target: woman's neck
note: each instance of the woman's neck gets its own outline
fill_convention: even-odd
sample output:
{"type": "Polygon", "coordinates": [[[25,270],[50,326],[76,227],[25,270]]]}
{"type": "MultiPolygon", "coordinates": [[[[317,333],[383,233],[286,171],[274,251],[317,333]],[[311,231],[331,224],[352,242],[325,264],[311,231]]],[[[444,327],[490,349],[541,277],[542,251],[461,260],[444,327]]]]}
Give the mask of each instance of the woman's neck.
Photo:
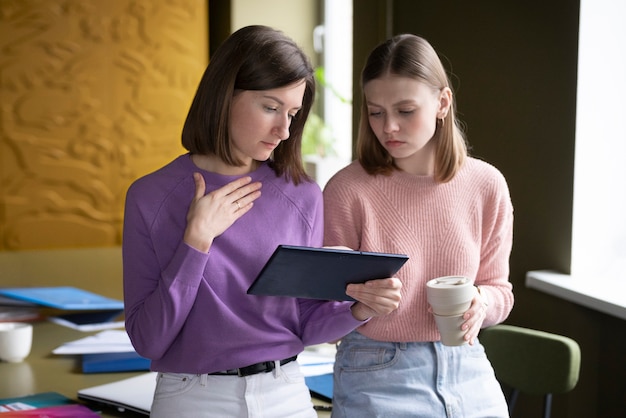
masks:
{"type": "Polygon", "coordinates": [[[254,171],[259,167],[260,163],[255,160],[250,160],[249,163],[239,166],[230,165],[213,155],[192,154],[191,157],[193,163],[199,168],[206,171],[224,175],[229,175],[234,176],[247,174],[254,171]]]}
{"type": "Polygon", "coordinates": [[[433,176],[435,169],[435,152],[434,148],[429,143],[425,148],[405,158],[394,159],[396,166],[407,173],[420,176],[433,176]]]}

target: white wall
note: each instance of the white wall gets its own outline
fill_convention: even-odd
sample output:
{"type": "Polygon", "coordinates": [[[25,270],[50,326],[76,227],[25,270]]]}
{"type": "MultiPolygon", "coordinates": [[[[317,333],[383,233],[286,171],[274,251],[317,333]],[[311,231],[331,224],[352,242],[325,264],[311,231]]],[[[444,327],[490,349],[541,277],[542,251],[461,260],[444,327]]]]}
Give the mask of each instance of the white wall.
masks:
{"type": "Polygon", "coordinates": [[[313,46],[313,31],[318,22],[316,8],[317,0],[231,0],[231,25],[233,31],[248,25],[259,24],[270,26],[283,31],[295,41],[304,51],[316,66],[317,58],[313,46]]]}

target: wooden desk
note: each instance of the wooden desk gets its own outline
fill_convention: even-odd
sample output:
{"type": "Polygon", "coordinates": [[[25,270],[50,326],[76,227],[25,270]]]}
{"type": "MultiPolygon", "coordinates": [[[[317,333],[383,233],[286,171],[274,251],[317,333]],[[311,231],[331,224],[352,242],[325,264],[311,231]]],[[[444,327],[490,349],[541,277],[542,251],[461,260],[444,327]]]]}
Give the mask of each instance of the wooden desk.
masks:
{"type": "MultiPolygon", "coordinates": [[[[85,333],[45,321],[34,324],[33,347],[29,357],[21,363],[10,363],[0,362],[0,398],[18,397],[36,393],[54,391],[75,400],[79,389],[103,384],[135,376],[141,373],[136,372],[83,374],[77,356],[62,356],[52,354],[52,350],[66,342],[85,337],[94,333],[85,333]]],[[[131,417],[146,417],[139,414],[128,412],[122,413],[112,408],[102,412],[102,418],[131,417]]],[[[330,412],[318,412],[318,417],[330,417],[330,412]]],[[[327,403],[314,399],[314,404],[327,405],[327,403]]]]}

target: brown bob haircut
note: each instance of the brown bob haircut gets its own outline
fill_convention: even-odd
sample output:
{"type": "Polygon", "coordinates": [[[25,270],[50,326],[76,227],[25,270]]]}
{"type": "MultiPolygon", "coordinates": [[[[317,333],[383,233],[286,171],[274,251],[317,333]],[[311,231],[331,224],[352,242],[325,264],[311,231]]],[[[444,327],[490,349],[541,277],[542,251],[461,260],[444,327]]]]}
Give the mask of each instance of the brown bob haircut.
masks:
{"type": "Polygon", "coordinates": [[[289,139],[281,142],[274,152],[270,164],[278,176],[284,176],[296,184],[309,178],[306,174],[302,160],[301,147],[303,128],[314,100],[315,90],[315,82],[313,69],[307,57],[294,41],[281,32],[266,26],[255,25],[242,28],[233,33],[213,54],[200,82],[186,119],[182,133],[182,146],[192,154],[215,155],[229,165],[239,166],[243,163],[233,156],[229,127],[229,119],[233,97],[240,90],[267,90],[284,87],[304,80],[306,85],[301,109],[291,123],[289,139]]]}
{"type": "MultiPolygon", "coordinates": [[[[424,38],[410,34],[400,34],[377,46],[369,55],[361,74],[361,90],[370,81],[384,76],[388,74],[415,79],[439,91],[445,88],[451,88],[446,72],[435,50],[424,38]]],[[[460,168],[468,153],[464,135],[459,122],[456,118],[454,100],[453,100],[444,121],[438,121],[435,133],[431,141],[436,141],[435,171],[434,177],[437,182],[446,182],[452,179],[460,168]]],[[[391,156],[378,141],[370,126],[366,99],[363,94],[357,145],[357,158],[368,174],[389,174],[397,168],[391,156]]]]}

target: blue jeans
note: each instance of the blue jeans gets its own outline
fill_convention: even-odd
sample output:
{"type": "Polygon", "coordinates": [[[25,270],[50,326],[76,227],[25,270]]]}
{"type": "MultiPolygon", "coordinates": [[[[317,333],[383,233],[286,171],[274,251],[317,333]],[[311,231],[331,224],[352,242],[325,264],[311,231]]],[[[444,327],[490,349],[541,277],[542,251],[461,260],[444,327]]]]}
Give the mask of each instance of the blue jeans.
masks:
{"type": "Polygon", "coordinates": [[[377,417],[464,418],[509,417],[505,397],[482,347],[476,340],[473,346],[466,345],[455,347],[444,346],[439,342],[416,342],[405,343],[383,342],[370,339],[355,331],[343,338],[338,347],[334,370],[333,418],[377,417]]]}

